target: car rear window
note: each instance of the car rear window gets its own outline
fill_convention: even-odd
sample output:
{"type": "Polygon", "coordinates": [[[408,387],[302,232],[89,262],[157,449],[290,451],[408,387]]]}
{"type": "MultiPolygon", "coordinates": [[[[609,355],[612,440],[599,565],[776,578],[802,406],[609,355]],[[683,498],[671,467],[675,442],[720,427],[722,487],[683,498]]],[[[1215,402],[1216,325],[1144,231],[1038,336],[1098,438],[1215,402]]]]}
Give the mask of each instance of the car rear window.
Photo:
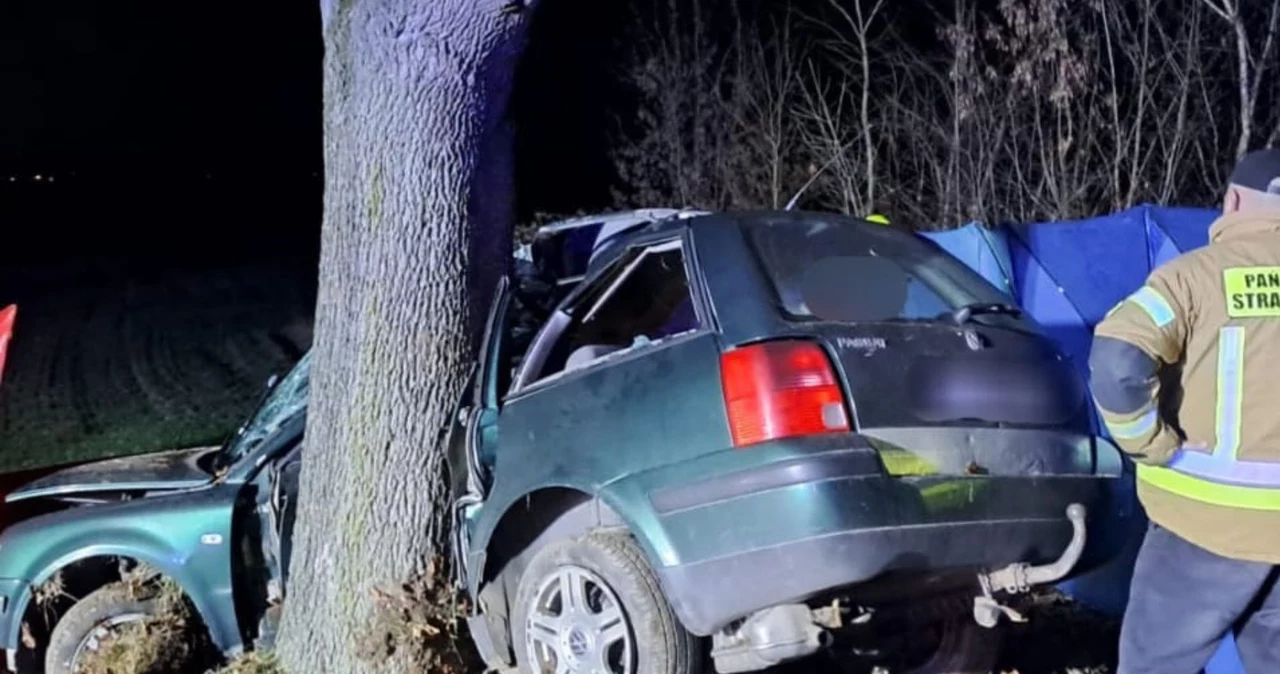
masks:
{"type": "MultiPolygon", "coordinates": [[[[885,227],[845,218],[756,219],[744,223],[747,235],[773,287],[784,314],[793,321],[813,320],[839,322],[928,321],[945,319],[958,308],[975,304],[1013,304],[1012,299],[951,255],[920,238],[885,227]]],[[[1002,314],[978,316],[975,320],[1032,330],[1026,319],[1002,314]]]]}

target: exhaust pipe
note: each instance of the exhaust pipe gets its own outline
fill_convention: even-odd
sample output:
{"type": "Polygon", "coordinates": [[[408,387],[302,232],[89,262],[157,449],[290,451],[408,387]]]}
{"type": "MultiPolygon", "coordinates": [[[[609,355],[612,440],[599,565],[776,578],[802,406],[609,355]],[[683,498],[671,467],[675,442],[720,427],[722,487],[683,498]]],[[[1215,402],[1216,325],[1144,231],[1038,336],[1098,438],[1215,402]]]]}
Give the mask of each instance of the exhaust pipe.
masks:
{"type": "Polygon", "coordinates": [[[1016,611],[1000,604],[992,597],[996,593],[1023,594],[1035,586],[1052,583],[1064,577],[1075,567],[1083,553],[1086,541],[1085,506],[1074,502],[1066,510],[1066,514],[1073,527],[1072,538],[1059,558],[1052,563],[1037,566],[1019,562],[991,572],[979,574],[978,578],[983,594],[974,599],[974,616],[978,623],[985,627],[993,627],[998,621],[999,615],[1003,613],[1016,622],[1026,621],[1016,611]]]}

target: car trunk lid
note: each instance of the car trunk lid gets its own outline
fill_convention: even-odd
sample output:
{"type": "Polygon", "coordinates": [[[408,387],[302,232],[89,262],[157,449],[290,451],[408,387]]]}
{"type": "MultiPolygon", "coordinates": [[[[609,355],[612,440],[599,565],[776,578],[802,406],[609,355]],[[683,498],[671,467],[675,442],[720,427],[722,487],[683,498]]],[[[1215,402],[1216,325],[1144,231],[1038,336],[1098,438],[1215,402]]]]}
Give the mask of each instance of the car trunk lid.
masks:
{"type": "Polygon", "coordinates": [[[843,375],[859,429],[940,426],[1049,428],[1088,432],[1087,398],[1083,383],[1068,359],[1045,338],[1022,332],[971,325],[957,326],[933,323],[850,326],[815,326],[811,328],[829,347],[843,375]]]}
{"type": "Polygon", "coordinates": [[[756,218],[745,223],[746,234],[776,295],[779,312],[790,338],[815,340],[824,346],[846,389],[854,431],[878,440],[891,472],[947,474],[1054,474],[1090,472],[1094,463],[1088,396],[1081,376],[1055,344],[998,289],[931,242],[906,233],[835,216],[756,218]]]}

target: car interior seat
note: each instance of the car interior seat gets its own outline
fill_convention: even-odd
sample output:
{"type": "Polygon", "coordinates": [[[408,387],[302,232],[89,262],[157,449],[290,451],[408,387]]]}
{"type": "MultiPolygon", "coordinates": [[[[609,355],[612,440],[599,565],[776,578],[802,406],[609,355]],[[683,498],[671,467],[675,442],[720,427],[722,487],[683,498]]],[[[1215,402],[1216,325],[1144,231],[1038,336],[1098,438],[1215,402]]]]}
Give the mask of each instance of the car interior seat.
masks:
{"type": "Polygon", "coordinates": [[[658,331],[657,338],[678,334],[698,328],[697,316],[694,308],[692,298],[685,294],[685,297],[673,311],[668,319],[658,331]]]}
{"type": "Polygon", "coordinates": [[[588,344],[575,349],[568,357],[564,370],[569,371],[585,366],[590,363],[611,353],[622,350],[623,346],[599,344],[588,344]]]}

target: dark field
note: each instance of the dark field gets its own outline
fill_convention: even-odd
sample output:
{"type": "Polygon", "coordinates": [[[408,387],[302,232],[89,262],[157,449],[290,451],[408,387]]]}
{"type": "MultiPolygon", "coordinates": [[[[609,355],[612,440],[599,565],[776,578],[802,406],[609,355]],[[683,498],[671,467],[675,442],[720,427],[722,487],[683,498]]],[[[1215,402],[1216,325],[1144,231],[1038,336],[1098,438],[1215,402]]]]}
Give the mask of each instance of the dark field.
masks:
{"type": "Polygon", "coordinates": [[[223,270],[148,271],[145,260],[125,264],[7,269],[0,273],[0,303],[17,299],[19,314],[0,391],[0,472],[81,460],[217,442],[233,431],[255,402],[268,376],[283,370],[310,341],[310,319],[314,305],[314,271],[305,265],[266,260],[223,270]]]}

